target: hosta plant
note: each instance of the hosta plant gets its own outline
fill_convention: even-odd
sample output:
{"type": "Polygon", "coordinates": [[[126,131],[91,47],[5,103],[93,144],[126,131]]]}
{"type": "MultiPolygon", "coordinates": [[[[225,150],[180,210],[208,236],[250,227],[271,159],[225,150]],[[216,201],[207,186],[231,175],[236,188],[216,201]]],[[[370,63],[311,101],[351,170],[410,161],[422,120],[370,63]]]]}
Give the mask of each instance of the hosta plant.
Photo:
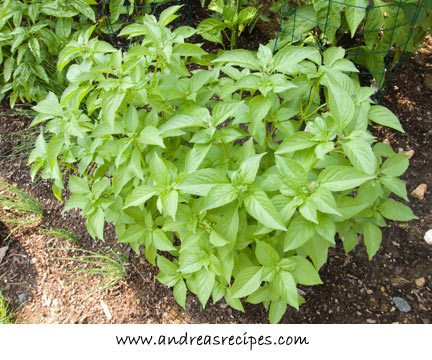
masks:
{"type": "Polygon", "coordinates": [[[321,284],[318,271],[326,262],[329,247],[333,247],[338,237],[348,252],[363,238],[370,259],[379,250],[382,236],[380,228],[386,225],[386,219],[405,221],[416,218],[410,209],[397,199],[407,200],[404,182],[398,178],[408,167],[408,156],[395,153],[390,146],[379,142],[368,130],[368,124],[375,123],[403,131],[397,118],[387,108],[371,103],[372,88],[363,87],[344,73],[357,71],[351,62],[345,59],[343,48],[330,48],[322,57],[317,49],[305,47],[285,47],[275,54],[262,44],[257,52],[241,50],[226,51],[213,58],[197,45],[183,42],[196,31],[188,26],[171,30],[166,27],[176,16],[174,7],[164,11],[158,20],[147,14],[144,24],[126,26],[121,34],[143,39],[124,53],[90,36],[90,30],[80,35],[81,43],[92,42],[92,46],[80,47],[71,42],[60,54],[59,68],[66,67],[70,84],[60,98],[51,93],[33,109],[38,113],[32,124],[44,124],[44,132],[52,134],[49,141],[41,134],[30,157],[32,177],[40,170],[43,178],[54,179],[53,191],[59,199],[66,183],[70,193],[64,209],[79,208],[87,219],[88,232],[95,238],[104,239],[104,222],[112,222],[120,242],[127,243],[139,254],[142,250],[148,261],[159,268],[158,280],[174,289],[174,297],[181,306],[185,307],[187,289],[197,295],[202,305],[224,299],[231,307],[243,311],[242,299],[269,308],[270,322],[279,322],[288,305],[297,309],[304,301],[296,286],[321,284]]]}
{"type": "Polygon", "coordinates": [[[10,103],[13,108],[18,99],[29,102],[41,100],[47,95],[47,89],[54,89],[62,81],[62,77],[55,70],[55,66],[50,66],[55,59],[59,51],[70,39],[72,28],[78,29],[79,24],[74,22],[72,17],[82,15],[95,22],[95,13],[89,4],[97,4],[92,0],[71,0],[66,2],[57,0],[44,1],[40,0],[27,1],[15,0],[4,0],[0,6],[0,100],[8,93],[10,93],[10,103]]]}

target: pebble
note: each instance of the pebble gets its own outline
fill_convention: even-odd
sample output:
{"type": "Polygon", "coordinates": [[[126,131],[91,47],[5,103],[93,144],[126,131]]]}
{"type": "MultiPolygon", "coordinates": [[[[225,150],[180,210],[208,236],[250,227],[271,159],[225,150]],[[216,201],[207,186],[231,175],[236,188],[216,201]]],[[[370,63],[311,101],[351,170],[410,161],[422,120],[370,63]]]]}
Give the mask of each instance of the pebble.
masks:
{"type": "Polygon", "coordinates": [[[423,287],[425,284],[425,278],[423,277],[421,277],[415,280],[415,282],[416,286],[421,287],[423,287]]]}
{"type": "Polygon", "coordinates": [[[402,312],[407,312],[411,311],[411,307],[403,298],[399,297],[393,297],[392,299],[396,307],[402,312]]]}
{"type": "Polygon", "coordinates": [[[26,294],[24,293],[22,293],[18,295],[18,299],[20,303],[23,303],[26,299],[26,294]]]}
{"type": "Polygon", "coordinates": [[[424,238],[424,239],[428,245],[432,245],[432,229],[430,229],[425,233],[424,238]]]}
{"type": "Polygon", "coordinates": [[[426,190],[427,192],[427,185],[425,184],[420,184],[411,192],[411,196],[412,196],[420,200],[423,200],[425,196],[426,190]]]}

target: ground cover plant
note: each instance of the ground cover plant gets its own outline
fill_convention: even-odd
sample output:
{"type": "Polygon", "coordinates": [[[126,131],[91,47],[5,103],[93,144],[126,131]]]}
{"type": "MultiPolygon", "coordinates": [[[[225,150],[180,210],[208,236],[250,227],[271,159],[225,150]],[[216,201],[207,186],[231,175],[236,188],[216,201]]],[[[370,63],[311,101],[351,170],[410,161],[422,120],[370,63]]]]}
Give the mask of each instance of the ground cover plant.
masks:
{"type": "Polygon", "coordinates": [[[91,36],[94,27],[82,33],[60,52],[58,70],[67,69],[68,86],[60,98],[51,93],[33,109],[38,113],[32,125],[43,124],[50,140],[41,134],[30,157],[31,174],[54,180],[53,193],[61,200],[66,179],[71,195],[65,204],[65,210],[79,208],[87,219],[88,232],[95,238],[104,239],[104,222],[113,222],[119,242],[128,243],[138,254],[142,249],[149,262],[159,267],[158,279],[165,285],[174,287],[174,297],[184,308],[188,289],[197,296],[204,307],[211,297],[214,303],[223,298],[233,308],[243,311],[242,298],[251,303],[262,303],[269,309],[270,322],[278,322],[289,305],[297,309],[305,301],[297,290],[297,284],[312,285],[322,283],[317,272],[326,261],[329,247],[334,246],[336,236],[342,239],[346,252],[351,251],[362,237],[370,259],[379,249],[382,237],[380,227],[386,226],[386,219],[406,221],[416,218],[408,206],[389,197],[391,193],[406,201],[405,184],[398,178],[408,167],[408,156],[394,152],[390,146],[376,141],[367,128],[370,122],[403,131],[396,116],[383,106],[376,105],[369,99],[375,89],[360,86],[357,80],[347,76],[345,72],[358,72],[341,47],[330,48],[322,54],[313,47],[288,46],[273,54],[271,49],[261,44],[257,52],[238,50],[209,54],[198,45],[184,42],[197,31],[189,26],[171,30],[166,26],[176,18],[177,6],[163,11],[159,19],[146,14],[143,24],[128,25],[120,34],[141,40],[124,53],[91,36]]]}

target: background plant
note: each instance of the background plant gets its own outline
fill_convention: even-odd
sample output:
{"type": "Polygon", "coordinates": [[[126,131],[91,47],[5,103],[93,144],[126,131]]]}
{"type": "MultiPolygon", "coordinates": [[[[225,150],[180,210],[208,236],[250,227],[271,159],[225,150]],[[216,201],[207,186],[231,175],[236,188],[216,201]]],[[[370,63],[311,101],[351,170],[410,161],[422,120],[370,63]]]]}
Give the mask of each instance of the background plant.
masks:
{"type": "Polygon", "coordinates": [[[407,205],[388,197],[391,193],[407,201],[405,184],[398,178],[408,167],[408,156],[395,153],[390,146],[379,142],[367,129],[370,122],[403,131],[397,118],[385,107],[374,105],[370,98],[375,89],[361,86],[345,73],[358,71],[340,48],[330,48],[321,55],[317,48],[288,46],[273,54],[270,48],[262,45],[257,52],[237,50],[223,52],[216,57],[207,53],[198,45],[183,42],[196,31],[188,26],[171,30],[166,26],[175,19],[178,6],[163,11],[159,20],[146,14],[143,24],[128,25],[120,34],[143,39],[124,53],[91,36],[92,29],[82,33],[60,52],[58,70],[66,68],[70,84],[60,98],[51,93],[33,109],[38,113],[32,125],[45,123],[45,131],[52,135],[48,143],[41,134],[30,157],[33,177],[40,170],[43,177],[54,179],[53,191],[60,199],[66,172],[71,195],[64,209],[79,208],[87,220],[87,228],[92,237],[103,239],[104,221],[113,223],[120,242],[128,243],[137,254],[143,249],[148,262],[159,267],[158,280],[173,288],[176,301],[185,308],[187,289],[197,295],[202,305],[224,299],[231,307],[243,311],[241,297],[252,303],[262,303],[269,308],[270,322],[279,322],[289,305],[297,309],[304,300],[297,292],[297,284],[312,285],[322,283],[317,272],[327,259],[328,248],[334,246],[337,234],[348,253],[363,239],[370,259],[378,251],[382,238],[380,227],[386,226],[386,219],[406,221],[416,218],[407,205]]]}
{"type": "Polygon", "coordinates": [[[399,61],[405,51],[410,52],[414,51],[413,32],[417,17],[423,5],[422,1],[412,0],[395,1],[365,0],[346,0],[341,2],[328,0],[294,1],[284,0],[282,8],[281,32],[275,42],[271,42],[272,46],[280,47],[290,43],[306,42],[314,44],[323,49],[332,46],[342,45],[347,51],[348,57],[356,63],[365,67],[375,79],[379,88],[383,86],[387,70],[392,70],[399,61]]]}
{"type": "MultiPolygon", "coordinates": [[[[259,5],[255,1],[253,2],[249,0],[211,0],[208,5],[208,9],[214,12],[216,16],[204,20],[197,26],[197,32],[205,39],[209,41],[221,44],[224,48],[224,38],[229,41],[231,49],[236,49],[238,46],[238,38],[247,27],[253,28],[256,22],[261,15],[258,9],[259,5]],[[228,35],[227,30],[229,30],[230,35],[228,35]]],[[[205,4],[206,0],[201,0],[202,7],[205,4]]]]}
{"type": "Polygon", "coordinates": [[[74,0],[66,1],[52,0],[48,1],[36,0],[29,1],[13,0],[4,0],[0,6],[0,67],[2,76],[0,80],[0,101],[10,91],[10,104],[13,108],[18,98],[24,102],[38,101],[45,97],[48,91],[62,92],[61,87],[65,80],[51,63],[55,63],[58,52],[70,39],[72,30],[77,30],[82,26],[86,26],[86,21],[74,22],[73,17],[83,15],[87,20],[95,21],[95,14],[91,6],[97,3],[93,0],[74,0]]]}

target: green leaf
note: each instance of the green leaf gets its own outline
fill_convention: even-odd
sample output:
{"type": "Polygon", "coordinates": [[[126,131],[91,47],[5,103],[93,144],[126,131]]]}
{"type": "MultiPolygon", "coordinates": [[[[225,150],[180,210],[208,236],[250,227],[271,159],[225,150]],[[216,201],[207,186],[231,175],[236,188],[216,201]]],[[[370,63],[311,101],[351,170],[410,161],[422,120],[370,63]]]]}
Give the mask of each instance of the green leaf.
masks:
{"type": "Polygon", "coordinates": [[[102,116],[105,121],[110,125],[114,125],[114,120],[116,116],[116,113],[123,101],[126,93],[120,93],[116,91],[112,90],[106,93],[103,97],[102,102],[102,116]]]}
{"type": "Polygon", "coordinates": [[[308,132],[297,132],[284,140],[279,146],[275,153],[278,155],[287,153],[291,153],[296,151],[306,149],[316,145],[317,143],[313,141],[314,135],[308,132]]]}
{"type": "Polygon", "coordinates": [[[287,74],[293,74],[297,68],[297,64],[305,59],[309,59],[321,65],[321,56],[318,50],[312,47],[296,46],[288,46],[278,51],[274,57],[273,65],[274,69],[280,72],[287,74]]]}
{"type": "Polygon", "coordinates": [[[406,170],[408,168],[409,164],[408,156],[404,154],[397,154],[388,158],[382,165],[380,169],[380,173],[383,174],[391,176],[399,176],[403,174],[406,170]]]}
{"type": "Polygon", "coordinates": [[[185,128],[196,127],[203,127],[206,123],[203,119],[199,119],[195,117],[188,115],[176,115],[170,119],[160,127],[160,131],[161,133],[165,133],[172,130],[176,130],[185,128]]]}
{"type": "Polygon", "coordinates": [[[222,206],[228,204],[237,199],[238,195],[238,191],[230,184],[220,184],[222,185],[217,185],[211,188],[206,197],[204,201],[203,208],[201,209],[201,213],[208,210],[222,206]]]}
{"type": "Polygon", "coordinates": [[[207,155],[212,145],[210,144],[195,144],[191,150],[188,153],[186,157],[185,164],[185,171],[188,175],[196,171],[207,155]]]}
{"type": "Polygon", "coordinates": [[[395,177],[391,176],[382,176],[381,178],[380,176],[380,181],[384,186],[395,194],[403,199],[408,202],[408,198],[405,183],[401,180],[395,177]]]}
{"type": "Polygon", "coordinates": [[[223,44],[222,39],[222,35],[221,31],[226,27],[219,19],[215,18],[207,18],[200,23],[197,28],[197,32],[205,39],[212,42],[223,44]]]}
{"type": "Polygon", "coordinates": [[[276,209],[273,204],[264,191],[258,188],[256,188],[251,191],[251,193],[245,198],[244,203],[245,208],[249,214],[262,224],[272,229],[286,230],[284,224],[280,215],[276,209]]]}
{"type": "Polygon", "coordinates": [[[214,63],[218,62],[222,62],[235,64],[239,64],[247,68],[254,70],[258,70],[259,68],[258,62],[255,55],[251,52],[243,49],[237,50],[225,51],[222,55],[212,61],[214,63]]]}
{"type": "Polygon", "coordinates": [[[156,127],[152,126],[146,126],[140,133],[138,140],[141,144],[154,145],[161,146],[159,147],[165,148],[165,146],[162,137],[160,136],[160,132],[156,127]]]}
{"type": "Polygon", "coordinates": [[[76,194],[83,195],[87,195],[91,192],[90,191],[88,183],[86,179],[71,175],[69,179],[68,185],[71,192],[76,194]]]}
{"type": "Polygon", "coordinates": [[[175,299],[180,306],[184,309],[186,309],[186,299],[187,289],[185,284],[183,280],[179,280],[175,285],[173,289],[173,294],[175,299]]]}
{"type": "Polygon", "coordinates": [[[180,190],[183,192],[195,195],[203,196],[207,196],[209,192],[214,186],[229,183],[228,179],[223,171],[216,169],[209,169],[201,169],[194,172],[186,176],[181,183],[176,186],[176,189],[180,190]]]}
{"type": "Polygon", "coordinates": [[[218,233],[216,231],[212,230],[210,233],[209,239],[210,243],[214,245],[216,247],[224,246],[228,244],[230,242],[218,233]]]}
{"type": "Polygon", "coordinates": [[[31,37],[28,43],[29,48],[38,62],[40,62],[41,58],[40,57],[40,46],[39,42],[36,37],[31,37]]]}
{"type": "Polygon", "coordinates": [[[289,258],[291,260],[295,262],[295,267],[292,273],[296,282],[297,283],[305,285],[314,285],[323,283],[320,278],[318,273],[314,266],[306,259],[300,256],[294,256],[289,258]]]}
{"type": "Polygon", "coordinates": [[[279,322],[286,311],[287,305],[282,299],[277,299],[279,300],[273,300],[270,305],[269,314],[269,319],[271,324],[275,324],[279,323],[279,322]]]}
{"type": "Polygon", "coordinates": [[[232,297],[239,298],[247,296],[257,290],[261,283],[262,270],[262,266],[250,266],[242,269],[235,278],[232,288],[232,297]]]}
{"type": "Polygon", "coordinates": [[[127,208],[133,206],[138,206],[143,204],[149,199],[153,196],[158,194],[158,192],[154,187],[145,185],[141,185],[133,190],[132,193],[127,196],[124,206],[124,208],[127,208]]]}
{"type": "Polygon", "coordinates": [[[166,9],[162,11],[159,17],[159,24],[163,26],[166,26],[172,22],[178,17],[181,15],[177,12],[182,6],[176,5],[178,6],[171,6],[166,9]]]}
{"type": "Polygon", "coordinates": [[[256,240],[256,245],[255,254],[257,258],[257,259],[261,265],[270,265],[268,266],[274,265],[278,262],[280,258],[278,253],[277,252],[272,246],[267,243],[263,241],[256,240]]]}
{"type": "Polygon", "coordinates": [[[257,15],[258,11],[255,7],[251,6],[248,6],[240,11],[238,15],[240,25],[241,24],[247,24],[253,20],[257,15]]]}
{"type": "Polygon", "coordinates": [[[331,191],[342,191],[352,189],[360,185],[366,181],[374,178],[374,176],[363,173],[352,167],[336,165],[337,166],[330,166],[321,172],[318,178],[321,185],[331,191]]]}
{"type": "Polygon", "coordinates": [[[212,112],[212,116],[214,120],[213,123],[214,126],[217,126],[221,124],[229,118],[237,116],[241,111],[242,106],[246,106],[242,102],[234,101],[223,101],[225,102],[220,102],[216,104],[213,108],[212,112]]]}
{"type": "Polygon", "coordinates": [[[332,194],[329,190],[322,186],[320,186],[310,197],[311,200],[315,205],[318,210],[324,213],[340,215],[337,209],[337,205],[334,198],[332,194]]]}
{"type": "Polygon", "coordinates": [[[293,276],[290,272],[284,271],[280,271],[275,277],[273,283],[275,287],[279,293],[283,301],[287,303],[298,310],[299,309],[298,294],[295,281],[293,276]]]}
{"type": "Polygon", "coordinates": [[[380,105],[376,105],[371,107],[368,113],[368,119],[378,124],[389,127],[404,133],[400,123],[396,116],[388,109],[380,105]]]}
{"type": "Polygon", "coordinates": [[[161,185],[169,185],[171,178],[169,171],[163,160],[159,157],[157,153],[154,153],[149,165],[149,168],[152,179],[157,183],[161,185]]]}
{"type": "Polygon", "coordinates": [[[183,273],[193,273],[198,271],[209,261],[206,258],[206,254],[205,252],[194,247],[190,247],[180,253],[179,260],[179,270],[183,273]]]}
{"type": "Polygon", "coordinates": [[[276,156],[276,165],[282,177],[282,179],[285,183],[290,184],[295,183],[295,185],[306,185],[308,182],[308,178],[307,173],[303,166],[296,161],[287,159],[283,157],[276,156]]]}
{"type": "Polygon", "coordinates": [[[190,56],[199,58],[202,56],[207,54],[208,53],[199,46],[199,45],[188,43],[182,43],[180,44],[176,44],[173,48],[173,54],[176,54],[182,56],[188,57],[190,56]]]}
{"type": "MultiPolygon", "coordinates": [[[[334,81],[331,81],[327,87],[328,93],[328,103],[330,111],[332,116],[336,121],[340,128],[343,129],[350,123],[354,116],[355,112],[355,107],[354,102],[348,92],[346,91],[334,81]]],[[[326,78],[329,79],[329,77],[326,78]]]]}
{"type": "Polygon", "coordinates": [[[372,150],[371,146],[365,141],[357,140],[352,140],[342,144],[343,149],[345,153],[348,157],[354,167],[365,173],[370,175],[375,174],[377,167],[377,161],[375,155],[372,150]]]}
{"type": "Polygon", "coordinates": [[[157,265],[161,272],[171,275],[179,275],[177,271],[178,270],[178,266],[169,260],[162,256],[158,255],[157,258],[157,265]]]}
{"type": "Polygon", "coordinates": [[[364,237],[364,241],[366,246],[366,248],[368,255],[370,261],[372,257],[373,257],[380,247],[382,239],[382,235],[381,231],[378,226],[373,223],[369,221],[368,221],[364,227],[363,233],[364,237]]]}
{"type": "Polygon", "coordinates": [[[365,16],[366,10],[369,4],[367,0],[345,0],[345,17],[350,29],[352,39],[355,34],[358,27],[362,21],[365,16]]]}
{"type": "Polygon", "coordinates": [[[172,190],[165,194],[161,195],[160,199],[162,203],[163,209],[166,213],[166,215],[171,216],[173,220],[175,220],[177,211],[178,203],[178,192],[174,190],[172,190]]]}
{"type": "Polygon", "coordinates": [[[204,308],[212,292],[215,282],[215,273],[206,268],[202,268],[197,274],[196,276],[197,294],[200,301],[204,308]]]}
{"type": "Polygon", "coordinates": [[[309,256],[313,262],[315,266],[315,268],[319,270],[321,266],[325,264],[327,260],[328,254],[328,249],[330,245],[328,241],[319,236],[314,235],[311,240],[304,244],[304,249],[306,252],[307,256],[309,256]]]}
{"type": "Polygon", "coordinates": [[[153,232],[153,244],[158,250],[163,251],[175,251],[176,249],[173,245],[171,240],[169,239],[164,231],[160,229],[155,229],[153,232]]]}
{"type": "Polygon", "coordinates": [[[418,219],[418,217],[414,215],[411,209],[407,206],[403,204],[392,199],[388,199],[378,206],[379,212],[386,218],[393,220],[400,221],[409,221],[414,219],[418,219]]]}
{"type": "Polygon", "coordinates": [[[298,214],[295,214],[292,219],[288,227],[284,242],[284,251],[287,251],[296,249],[311,239],[314,233],[314,229],[312,223],[311,223],[298,214]]]}
{"type": "Polygon", "coordinates": [[[263,154],[253,155],[248,157],[242,162],[238,171],[238,175],[240,184],[244,185],[248,184],[252,184],[255,180],[258,171],[260,166],[260,162],[265,153],[261,153],[263,154]]]}
{"type": "Polygon", "coordinates": [[[104,220],[104,211],[100,208],[98,207],[95,211],[90,214],[87,219],[87,228],[90,234],[93,238],[98,238],[102,240],[103,240],[104,220]]]}
{"type": "Polygon", "coordinates": [[[38,103],[37,105],[33,107],[33,111],[34,110],[39,113],[47,115],[50,115],[54,117],[59,117],[63,116],[63,111],[61,107],[57,97],[54,93],[50,92],[49,92],[46,98],[38,103]]]}
{"type": "Polygon", "coordinates": [[[216,231],[224,237],[222,238],[229,240],[233,245],[235,242],[237,237],[239,226],[239,217],[237,204],[233,204],[224,214],[219,220],[216,225],[215,228],[216,231]]]}

